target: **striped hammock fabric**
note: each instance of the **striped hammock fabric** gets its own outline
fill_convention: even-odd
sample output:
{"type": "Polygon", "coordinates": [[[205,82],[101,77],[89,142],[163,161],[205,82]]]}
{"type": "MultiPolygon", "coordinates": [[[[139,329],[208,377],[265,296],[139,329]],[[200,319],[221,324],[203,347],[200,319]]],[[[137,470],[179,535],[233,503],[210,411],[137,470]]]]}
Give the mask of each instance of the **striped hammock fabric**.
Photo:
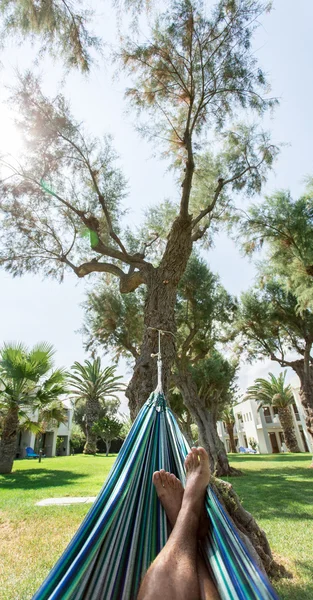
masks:
{"type": "MultiPolygon", "coordinates": [[[[173,473],[185,484],[184,459],[189,450],[189,446],[180,431],[173,414],[167,406],[163,394],[154,392],[139,413],[120,451],[113,467],[97,499],[67,548],[32,600],[135,600],[143,576],[151,563],[166,543],[169,534],[166,515],[158,500],[152,481],[153,472],[162,468],[173,473]]],[[[204,554],[222,600],[273,600],[278,598],[268,580],[253,562],[212,490],[208,487],[206,506],[212,524],[210,532],[203,545],[204,554]]]]}

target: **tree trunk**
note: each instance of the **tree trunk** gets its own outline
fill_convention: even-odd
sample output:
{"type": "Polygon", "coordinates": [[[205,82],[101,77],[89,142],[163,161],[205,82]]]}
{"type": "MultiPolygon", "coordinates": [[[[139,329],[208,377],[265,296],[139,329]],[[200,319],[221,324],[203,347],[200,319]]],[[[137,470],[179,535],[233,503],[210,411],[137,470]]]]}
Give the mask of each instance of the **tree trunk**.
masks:
{"type": "Polygon", "coordinates": [[[236,453],[237,451],[235,442],[234,437],[234,423],[226,423],[227,431],[229,436],[231,451],[232,453],[236,453]]]}
{"type": "Polygon", "coordinates": [[[93,429],[94,424],[98,421],[101,407],[98,399],[88,399],[86,403],[86,442],[83,451],[84,454],[90,454],[94,455],[97,451],[97,434],[93,432],[92,427],[93,429]]]}
{"type": "Polygon", "coordinates": [[[140,355],[136,362],[132,378],[126,390],[126,395],[128,399],[131,418],[134,419],[136,415],[151,393],[157,386],[157,370],[156,359],[150,356],[158,352],[158,335],[156,328],[169,332],[161,337],[163,391],[167,394],[171,373],[171,369],[175,356],[175,340],[174,336],[176,331],[175,318],[175,309],[178,284],[184,272],[192,250],[191,233],[191,217],[184,219],[178,217],[173,225],[164,255],[158,269],[148,264],[144,275],[146,287],[146,297],[144,315],[144,332],[140,355]]]}
{"type": "Polygon", "coordinates": [[[19,407],[15,406],[11,408],[10,407],[4,419],[1,441],[0,442],[0,474],[6,474],[11,473],[16,452],[17,438],[18,429],[19,421],[18,412],[18,408],[19,407]]]}
{"type": "Polygon", "coordinates": [[[277,407],[278,411],[278,414],[283,431],[284,436],[287,447],[290,452],[300,452],[300,448],[299,448],[294,428],[293,420],[291,410],[289,406],[283,407],[277,407]]]}
{"type": "Polygon", "coordinates": [[[105,440],[106,448],[106,457],[108,457],[110,448],[111,446],[111,440],[105,440]]]}
{"type": "Polygon", "coordinates": [[[203,405],[198,395],[196,385],[192,379],[190,373],[186,372],[184,374],[180,373],[175,376],[175,381],[182,394],[184,402],[198,428],[199,434],[199,442],[207,451],[209,456],[211,472],[219,476],[241,475],[240,471],[230,466],[228,460],[225,448],[217,433],[216,424],[212,412],[203,405]]]}
{"type": "Polygon", "coordinates": [[[302,368],[295,368],[296,372],[299,377],[300,381],[300,396],[301,402],[305,412],[305,417],[307,429],[313,441],[313,381],[312,366],[307,369],[303,366],[302,368]]]}
{"type": "Polygon", "coordinates": [[[265,532],[261,529],[251,514],[243,508],[238,496],[232,487],[230,483],[217,479],[212,479],[211,484],[214,491],[238,530],[240,536],[261,569],[271,576],[278,576],[283,577],[289,575],[283,566],[276,563],[273,558],[265,532]]]}

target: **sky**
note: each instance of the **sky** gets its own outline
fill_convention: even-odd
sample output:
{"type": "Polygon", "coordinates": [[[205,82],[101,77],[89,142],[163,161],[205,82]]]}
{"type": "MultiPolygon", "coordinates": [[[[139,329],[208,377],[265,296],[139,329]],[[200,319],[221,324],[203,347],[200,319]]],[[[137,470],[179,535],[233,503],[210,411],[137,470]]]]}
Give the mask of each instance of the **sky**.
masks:
{"type": "MultiPolygon", "coordinates": [[[[313,129],[312,111],[313,99],[313,37],[312,33],[313,7],[311,0],[274,0],[274,10],[263,17],[254,42],[255,52],[271,84],[271,95],[278,97],[281,102],[272,118],[266,118],[265,127],[271,130],[273,142],[284,144],[264,192],[269,194],[280,188],[290,189],[295,198],[304,190],[304,177],[313,173],[313,155],[312,151],[313,129]]],[[[112,69],[107,53],[87,78],[77,73],[70,73],[65,78],[59,64],[47,59],[42,60],[36,70],[42,74],[45,93],[55,95],[60,88],[71,102],[73,114],[94,134],[111,133],[121,166],[128,182],[128,197],[125,204],[129,207],[128,222],[134,226],[141,220],[144,208],[167,198],[177,197],[172,174],[166,170],[167,165],[153,156],[153,148],[137,134],[134,128],[134,115],[126,111],[127,106],[123,98],[125,79],[112,80],[112,69]]],[[[78,279],[70,271],[62,284],[30,275],[14,279],[5,270],[0,270],[0,343],[19,340],[30,346],[42,340],[52,343],[56,349],[56,365],[68,368],[75,360],[82,361],[89,356],[84,352],[82,336],[79,332],[83,319],[83,304],[87,281],[78,279]]],[[[0,56],[2,64],[0,71],[0,149],[15,153],[20,149],[21,141],[14,127],[9,105],[4,102],[8,94],[7,86],[13,85],[16,69],[22,71],[31,67],[36,56],[36,50],[27,44],[17,48],[12,38],[0,56]]],[[[215,247],[205,254],[211,270],[220,274],[221,281],[228,291],[237,296],[253,284],[255,270],[252,262],[242,256],[233,242],[222,233],[215,240],[215,247]]],[[[269,360],[241,366],[238,382],[242,391],[258,377],[265,377],[269,371],[277,373],[279,368],[269,360]]],[[[108,42],[113,42],[116,36],[115,17],[108,3],[96,4],[97,13],[96,25],[108,42]]],[[[123,362],[118,367],[127,380],[129,375],[123,362]]],[[[103,364],[110,364],[110,356],[103,359],[103,364]]],[[[126,404],[123,400],[122,411],[126,411],[126,404]]]]}

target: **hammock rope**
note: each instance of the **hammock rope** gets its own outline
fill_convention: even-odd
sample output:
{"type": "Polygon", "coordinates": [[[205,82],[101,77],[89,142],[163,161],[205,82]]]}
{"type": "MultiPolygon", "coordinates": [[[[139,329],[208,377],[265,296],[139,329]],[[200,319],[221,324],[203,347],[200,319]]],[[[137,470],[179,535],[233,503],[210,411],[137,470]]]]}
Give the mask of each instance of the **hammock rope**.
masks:
{"type": "MultiPolygon", "coordinates": [[[[162,468],[175,474],[185,484],[184,460],[190,448],[180,430],[173,414],[167,405],[163,394],[156,390],[141,409],[121,449],[106,481],[95,502],[65,551],[33,598],[33,600],[136,600],[141,580],[151,563],[165,545],[170,532],[165,513],[157,497],[152,481],[153,472],[162,468]]],[[[279,600],[266,576],[262,573],[252,559],[214,493],[209,486],[206,497],[206,509],[211,521],[210,531],[202,546],[203,554],[217,587],[221,600],[279,600]]]]}

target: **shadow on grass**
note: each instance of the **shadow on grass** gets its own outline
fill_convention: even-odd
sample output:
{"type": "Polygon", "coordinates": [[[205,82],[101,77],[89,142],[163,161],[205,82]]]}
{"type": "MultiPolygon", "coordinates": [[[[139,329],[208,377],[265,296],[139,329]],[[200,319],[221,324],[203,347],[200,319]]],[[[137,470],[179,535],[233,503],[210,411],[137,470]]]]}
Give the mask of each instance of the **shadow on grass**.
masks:
{"type": "Polygon", "coordinates": [[[313,567],[311,561],[302,561],[296,560],[295,562],[306,575],[308,576],[309,582],[304,582],[301,586],[293,581],[295,580],[282,579],[278,582],[274,580],[274,585],[278,590],[281,598],[285,600],[312,600],[313,596],[313,567]]]}
{"type": "Polygon", "coordinates": [[[312,453],[300,453],[288,454],[290,453],[282,454],[256,454],[256,455],[236,453],[228,454],[231,462],[243,461],[260,462],[264,461],[272,463],[288,463],[293,462],[297,463],[301,462],[310,464],[312,460],[312,453]]]}
{"type": "Polygon", "coordinates": [[[242,501],[245,508],[257,518],[279,518],[295,520],[313,520],[313,512],[312,508],[313,502],[312,490],[313,478],[313,470],[308,468],[311,462],[311,454],[253,455],[247,456],[232,454],[230,460],[231,465],[240,468],[245,476],[241,478],[226,478],[233,486],[242,501]]]}
{"type": "Polygon", "coordinates": [[[63,470],[58,470],[44,469],[44,468],[39,471],[38,469],[29,469],[22,471],[14,472],[10,474],[6,475],[1,478],[1,490],[14,488],[34,490],[35,489],[39,489],[45,487],[61,487],[74,482],[79,479],[83,479],[89,476],[86,474],[78,473],[76,474],[71,471],[63,470]]]}
{"type": "Polygon", "coordinates": [[[275,517],[294,520],[301,519],[306,519],[313,520],[313,512],[312,508],[313,502],[312,487],[313,481],[313,471],[308,470],[286,467],[285,468],[265,469],[261,469],[256,472],[250,471],[245,473],[246,476],[242,478],[227,478],[238,494],[247,510],[252,511],[254,516],[275,518],[275,517]],[[309,508],[311,512],[306,511],[309,508]]]}

